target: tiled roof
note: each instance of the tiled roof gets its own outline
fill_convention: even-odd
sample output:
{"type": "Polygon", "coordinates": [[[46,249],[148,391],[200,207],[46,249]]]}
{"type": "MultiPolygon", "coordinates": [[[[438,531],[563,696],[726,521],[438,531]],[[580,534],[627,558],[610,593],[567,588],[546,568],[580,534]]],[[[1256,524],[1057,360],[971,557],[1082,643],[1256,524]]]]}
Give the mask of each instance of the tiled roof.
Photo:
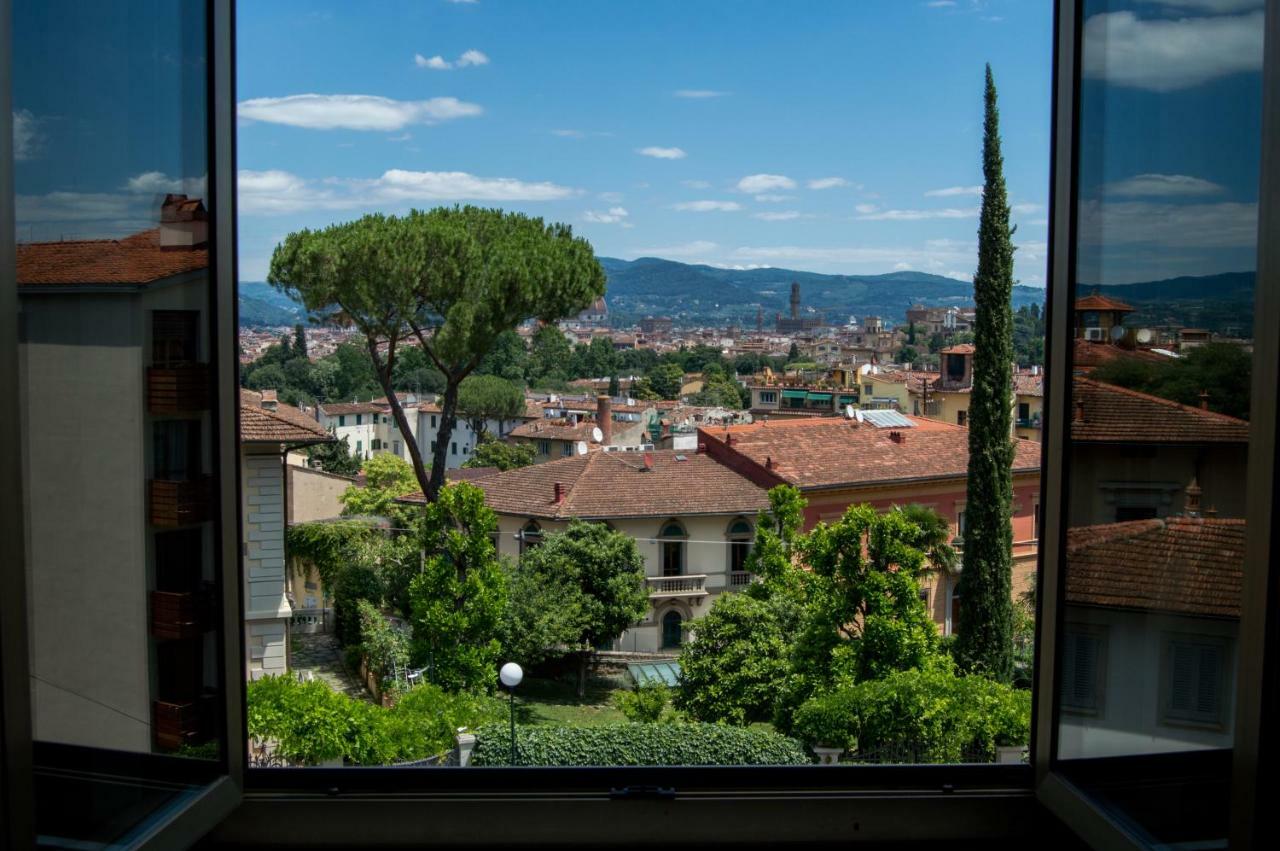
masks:
{"type": "Polygon", "coordinates": [[[1171,358],[1142,349],[1128,349],[1105,342],[1091,342],[1077,337],[1073,343],[1073,368],[1080,370],[1088,370],[1121,359],[1130,359],[1153,363],[1168,363],[1171,358]]]}
{"type": "Polygon", "coordinates": [[[1043,372],[1039,375],[1032,375],[1019,373],[1013,376],[1013,381],[1015,394],[1019,395],[1038,396],[1043,396],[1043,372]]]}
{"type": "Polygon", "coordinates": [[[975,344],[964,343],[945,348],[940,350],[940,354],[974,354],[976,350],[975,344]]]}
{"type": "Polygon", "coordinates": [[[1085,310],[1100,311],[1115,311],[1130,312],[1134,309],[1127,303],[1101,295],[1093,294],[1076,300],[1075,307],[1077,311],[1085,310]]]}
{"type": "Polygon", "coordinates": [[[1159,397],[1077,376],[1073,381],[1072,439],[1078,441],[1116,443],[1196,444],[1213,443],[1247,443],[1249,436],[1248,422],[1229,416],[1184,405],[1159,397]]]}
{"type": "MultiPolygon", "coordinates": [[[[485,491],[487,505],[502,514],[552,519],[584,518],[595,519],[634,517],[674,517],[702,514],[754,514],[769,507],[765,490],[704,454],[671,450],[658,450],[646,453],[592,453],[512,470],[472,482],[485,491]],[[555,484],[563,485],[563,501],[555,502],[555,484]],[[650,460],[652,468],[645,470],[645,458],[650,460]]],[[[402,497],[403,502],[422,503],[421,493],[402,497]]]]}
{"type": "Polygon", "coordinates": [[[262,407],[262,394],[242,389],[240,393],[240,439],[242,443],[273,443],[326,442],[334,440],[333,436],[317,422],[295,407],[280,403],[273,412],[262,407]]]}
{"type": "Polygon", "coordinates": [[[464,467],[446,470],[445,477],[447,481],[464,481],[473,482],[500,474],[498,467],[477,467],[471,468],[464,467]]]}
{"type": "Polygon", "coordinates": [[[1179,516],[1175,517],[1071,528],[1067,531],[1066,594],[1069,603],[1232,618],[1239,618],[1245,530],[1245,520],[1179,516]]]}
{"type": "MultiPolygon", "coordinates": [[[[882,482],[963,477],[967,475],[969,434],[966,428],[926,418],[908,417],[915,427],[898,430],[837,418],[777,420],[723,428],[699,429],[699,440],[708,442],[709,451],[738,453],[783,480],[802,489],[868,485],[882,482]],[[894,441],[893,434],[899,434],[901,442],[894,441]],[[725,441],[731,435],[731,448],[725,441]]],[[[1039,471],[1041,444],[1018,438],[1015,442],[1015,472],[1039,471]]]]}
{"type": "Polygon", "coordinates": [[[159,228],[153,228],[116,240],[90,240],[18,244],[17,249],[17,281],[19,286],[90,285],[127,287],[150,284],[170,277],[208,268],[209,263],[207,248],[185,249],[164,249],[160,247],[159,228]]]}
{"type": "Polygon", "coordinates": [[[389,409],[385,403],[381,404],[371,402],[357,403],[332,403],[319,405],[321,412],[327,416],[332,416],[369,413],[384,413],[389,409]]]}
{"type": "Polygon", "coordinates": [[[532,422],[526,422],[509,432],[509,436],[529,439],[550,440],[581,441],[593,442],[592,433],[598,424],[590,420],[581,420],[575,425],[570,425],[568,421],[563,419],[540,419],[532,422]]]}

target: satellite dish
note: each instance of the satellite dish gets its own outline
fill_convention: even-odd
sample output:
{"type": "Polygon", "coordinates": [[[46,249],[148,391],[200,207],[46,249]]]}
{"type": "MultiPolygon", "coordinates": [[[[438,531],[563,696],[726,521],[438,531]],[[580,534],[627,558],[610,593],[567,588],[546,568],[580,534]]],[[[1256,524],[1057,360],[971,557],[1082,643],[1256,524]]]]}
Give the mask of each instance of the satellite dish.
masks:
{"type": "Polygon", "coordinates": [[[588,452],[588,444],[584,441],[578,441],[576,444],[576,451],[578,455],[586,455],[588,452]]]}
{"type": "Polygon", "coordinates": [[[853,419],[855,416],[855,410],[852,405],[846,405],[844,411],[845,417],[848,419],[853,419]]]}
{"type": "Polygon", "coordinates": [[[593,427],[591,434],[592,440],[598,443],[602,442],[603,438],[603,433],[599,427],[593,427]]]}
{"type": "Polygon", "coordinates": [[[1113,341],[1119,341],[1124,338],[1127,332],[1123,326],[1115,325],[1110,329],[1110,335],[1113,341]]]}
{"type": "Polygon", "coordinates": [[[864,423],[865,419],[863,412],[859,409],[855,411],[855,418],[858,423],[864,423]]]}
{"type": "Polygon", "coordinates": [[[1153,336],[1150,329],[1143,328],[1138,330],[1136,333],[1136,338],[1139,343],[1146,344],[1151,342],[1153,336]]]}

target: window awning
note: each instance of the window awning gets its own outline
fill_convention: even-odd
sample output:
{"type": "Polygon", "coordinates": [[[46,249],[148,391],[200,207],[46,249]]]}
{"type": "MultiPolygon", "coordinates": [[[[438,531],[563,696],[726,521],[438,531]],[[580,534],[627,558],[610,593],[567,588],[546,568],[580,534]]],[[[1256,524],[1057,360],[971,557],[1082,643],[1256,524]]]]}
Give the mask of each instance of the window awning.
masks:
{"type": "Polygon", "coordinates": [[[828,393],[810,392],[808,395],[808,400],[815,402],[831,403],[833,398],[833,393],[828,393]]]}
{"type": "Polygon", "coordinates": [[[839,404],[843,405],[856,404],[859,398],[855,395],[841,395],[839,398],[839,404]]]}
{"type": "Polygon", "coordinates": [[[808,396],[807,391],[803,390],[793,390],[787,389],[782,391],[782,398],[787,399],[795,399],[804,400],[808,396]]]}

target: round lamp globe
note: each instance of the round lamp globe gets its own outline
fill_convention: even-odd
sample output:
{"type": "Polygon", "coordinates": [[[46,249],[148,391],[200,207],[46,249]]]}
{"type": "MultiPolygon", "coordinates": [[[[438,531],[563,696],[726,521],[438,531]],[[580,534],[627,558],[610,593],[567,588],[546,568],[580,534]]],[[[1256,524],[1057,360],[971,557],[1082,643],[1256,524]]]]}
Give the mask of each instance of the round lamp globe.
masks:
{"type": "Polygon", "coordinates": [[[509,688],[513,688],[519,685],[523,677],[523,672],[521,667],[517,663],[509,662],[502,666],[500,673],[500,682],[509,688]]]}

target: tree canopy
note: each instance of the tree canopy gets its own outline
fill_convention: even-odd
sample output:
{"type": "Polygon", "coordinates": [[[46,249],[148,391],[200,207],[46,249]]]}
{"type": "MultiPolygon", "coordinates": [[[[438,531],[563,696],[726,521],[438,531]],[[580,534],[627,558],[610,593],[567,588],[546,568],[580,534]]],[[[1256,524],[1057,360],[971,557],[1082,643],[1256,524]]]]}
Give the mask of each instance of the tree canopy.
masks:
{"type": "Polygon", "coordinates": [[[471,375],[462,381],[458,389],[457,413],[467,421],[478,440],[486,433],[488,420],[504,421],[514,419],[523,415],[525,411],[525,399],[522,387],[506,379],[492,375],[471,375]]]}

